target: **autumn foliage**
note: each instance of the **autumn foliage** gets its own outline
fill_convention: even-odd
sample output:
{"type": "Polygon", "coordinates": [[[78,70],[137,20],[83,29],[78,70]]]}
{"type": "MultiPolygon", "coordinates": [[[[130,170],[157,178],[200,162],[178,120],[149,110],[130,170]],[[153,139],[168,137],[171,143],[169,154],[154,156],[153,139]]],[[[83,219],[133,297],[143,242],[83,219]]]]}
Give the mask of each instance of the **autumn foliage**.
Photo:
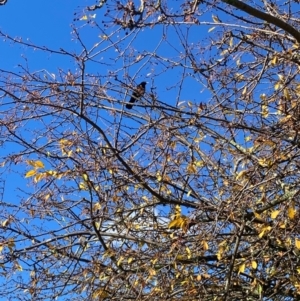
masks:
{"type": "Polygon", "coordinates": [[[20,175],[24,179],[15,195],[2,194],[0,214],[0,265],[2,289],[0,296],[20,300],[184,300],[190,301],[235,300],[300,300],[300,226],[299,222],[300,186],[300,76],[300,18],[295,2],[221,1],[167,1],[118,2],[107,0],[87,7],[74,22],[73,35],[80,48],[75,52],[41,46],[0,33],[6,41],[72,62],[77,65],[72,71],[57,67],[56,71],[32,70],[25,63],[16,70],[0,70],[0,133],[3,150],[1,170],[3,180],[8,175],[20,175]],[[144,80],[148,82],[146,92],[129,112],[125,107],[137,84],[144,80]],[[93,44],[86,42],[86,30],[93,44]]]}

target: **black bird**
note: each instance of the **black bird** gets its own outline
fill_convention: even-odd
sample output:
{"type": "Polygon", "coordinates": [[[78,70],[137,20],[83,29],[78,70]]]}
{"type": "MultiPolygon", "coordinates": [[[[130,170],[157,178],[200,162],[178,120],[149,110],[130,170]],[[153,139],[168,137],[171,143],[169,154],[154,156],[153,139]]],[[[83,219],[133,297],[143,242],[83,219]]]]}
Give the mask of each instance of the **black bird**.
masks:
{"type": "MultiPolygon", "coordinates": [[[[147,83],[143,81],[134,89],[134,92],[133,92],[129,102],[132,103],[134,103],[139,100],[139,98],[143,96],[145,92],[145,87],[147,83]]],[[[133,105],[130,104],[126,104],[126,108],[128,109],[132,109],[133,105]]]]}

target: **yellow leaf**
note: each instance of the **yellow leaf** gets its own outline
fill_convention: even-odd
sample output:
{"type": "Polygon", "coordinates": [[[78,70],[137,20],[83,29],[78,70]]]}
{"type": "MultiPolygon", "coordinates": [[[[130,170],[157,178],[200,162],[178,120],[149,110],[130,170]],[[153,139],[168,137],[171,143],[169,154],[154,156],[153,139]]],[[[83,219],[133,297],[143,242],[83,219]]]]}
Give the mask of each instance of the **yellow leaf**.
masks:
{"type": "Polygon", "coordinates": [[[266,93],[265,95],[264,93],[260,95],[260,99],[264,101],[266,101],[267,97],[266,99],[266,93]]]}
{"type": "Polygon", "coordinates": [[[133,284],[133,286],[135,286],[136,287],[139,283],[138,279],[137,281],[136,279],[133,284]]]}
{"type": "Polygon", "coordinates": [[[57,173],[56,177],[57,179],[61,179],[65,174],[66,173],[57,173]]]}
{"type": "Polygon", "coordinates": [[[154,269],[150,268],[149,271],[149,275],[154,276],[156,275],[156,271],[154,269]]]}
{"type": "Polygon", "coordinates": [[[271,167],[272,165],[272,161],[270,159],[262,158],[257,160],[259,161],[258,162],[260,166],[265,167],[271,167]]]}
{"type": "Polygon", "coordinates": [[[45,172],[47,173],[47,174],[51,176],[54,176],[56,172],[52,170],[49,170],[45,172]]]}
{"type": "Polygon", "coordinates": [[[48,177],[48,173],[44,172],[46,173],[41,173],[37,174],[34,178],[35,183],[36,183],[47,177],[48,177]]]}
{"type": "Polygon", "coordinates": [[[102,207],[100,203],[98,202],[99,203],[95,203],[93,206],[93,211],[96,211],[101,209],[102,207]]]}
{"type": "Polygon", "coordinates": [[[162,181],[162,177],[158,172],[156,176],[157,176],[157,179],[159,182],[162,181]]]}
{"type": "Polygon", "coordinates": [[[61,148],[68,146],[72,146],[73,142],[72,144],[72,141],[65,139],[61,139],[59,142],[61,148]]]}
{"type": "Polygon", "coordinates": [[[169,148],[175,149],[176,145],[176,141],[171,141],[169,145],[171,147],[169,148]]]}
{"type": "Polygon", "coordinates": [[[213,31],[216,27],[212,27],[207,31],[209,32],[213,31]]]}
{"type": "Polygon", "coordinates": [[[261,285],[259,284],[261,283],[257,283],[256,287],[255,288],[255,293],[256,293],[260,296],[261,296],[262,290],[263,289],[261,285]]]}
{"type": "Polygon", "coordinates": [[[257,262],[256,261],[252,261],[251,264],[253,269],[257,269],[257,262]]]}
{"type": "Polygon", "coordinates": [[[209,246],[207,242],[205,241],[202,242],[203,248],[205,251],[209,249],[209,246]]]}
{"type": "Polygon", "coordinates": [[[247,174],[248,170],[243,170],[239,172],[236,177],[236,180],[238,180],[245,176],[247,174]]]}
{"type": "Polygon", "coordinates": [[[228,50],[226,49],[224,50],[219,54],[223,56],[224,55],[228,53],[228,50]]]}
{"type": "Polygon", "coordinates": [[[300,239],[297,239],[296,237],[295,241],[295,245],[297,249],[300,249],[300,239]]]}
{"type": "Polygon", "coordinates": [[[277,55],[276,57],[275,55],[271,61],[271,63],[273,66],[277,64],[278,59],[277,55]]]}
{"type": "Polygon", "coordinates": [[[240,81],[244,80],[244,75],[240,74],[241,73],[237,73],[236,72],[235,77],[237,81],[240,81]]]}
{"type": "Polygon", "coordinates": [[[15,262],[15,267],[16,267],[18,271],[23,271],[22,266],[20,264],[16,263],[15,262]]]}
{"type": "Polygon", "coordinates": [[[176,256],[176,260],[182,260],[186,259],[186,256],[182,255],[181,256],[180,254],[176,256]]]}
{"type": "Polygon", "coordinates": [[[285,229],[286,227],[286,223],[285,222],[283,223],[279,223],[279,226],[281,229],[285,229]]]}
{"type": "Polygon", "coordinates": [[[127,262],[128,262],[129,265],[133,260],[133,259],[134,258],[130,257],[127,262]]]}
{"type": "Polygon", "coordinates": [[[10,239],[9,240],[7,244],[7,248],[8,247],[10,251],[13,251],[14,246],[15,248],[15,243],[13,239],[12,238],[10,239]]]}
{"type": "Polygon", "coordinates": [[[2,222],[2,226],[5,227],[9,225],[10,221],[11,220],[7,219],[2,222]]]}
{"type": "Polygon", "coordinates": [[[264,118],[268,117],[269,113],[269,110],[267,105],[262,105],[262,115],[264,118]]]}
{"type": "Polygon", "coordinates": [[[288,209],[288,216],[290,220],[291,218],[291,220],[295,218],[296,212],[295,208],[292,206],[291,205],[288,209]]]}
{"type": "Polygon", "coordinates": [[[217,259],[220,260],[221,260],[221,257],[222,259],[224,253],[226,249],[226,241],[224,241],[220,243],[219,246],[217,254],[217,259]]]}
{"type": "Polygon", "coordinates": [[[187,167],[187,172],[190,173],[196,173],[197,169],[196,170],[196,165],[194,163],[190,163],[187,167]]]}
{"type": "Polygon", "coordinates": [[[95,222],[96,229],[100,229],[100,227],[101,223],[97,222],[95,222]]]}
{"type": "Polygon", "coordinates": [[[145,196],[143,196],[142,199],[147,202],[149,201],[147,197],[145,196]]]}
{"type": "Polygon", "coordinates": [[[264,236],[265,232],[264,228],[259,234],[259,237],[262,238],[264,236]]]}
{"type": "Polygon", "coordinates": [[[285,240],[285,244],[289,247],[291,246],[292,242],[291,238],[289,237],[285,240]]]}
{"type": "Polygon", "coordinates": [[[87,15],[85,15],[81,18],[79,19],[81,20],[87,20],[88,19],[87,15]]]}
{"type": "Polygon", "coordinates": [[[278,82],[274,85],[274,89],[277,90],[278,90],[281,86],[280,82],[278,82]]]}
{"type": "Polygon", "coordinates": [[[98,289],[93,292],[92,296],[94,299],[98,298],[105,299],[103,298],[108,298],[109,296],[109,294],[102,288],[100,289],[98,289]]]}
{"type": "Polygon", "coordinates": [[[192,258],[191,257],[191,252],[189,248],[187,247],[185,248],[188,255],[188,259],[192,258]]]}
{"type": "Polygon", "coordinates": [[[285,88],[283,92],[283,93],[287,100],[290,100],[291,99],[290,94],[287,88],[285,88]]]}
{"type": "Polygon", "coordinates": [[[38,160],[36,161],[35,162],[35,167],[38,168],[44,168],[44,165],[42,161],[38,160]]]}
{"type": "Polygon", "coordinates": [[[88,181],[88,176],[85,172],[82,176],[82,178],[85,180],[83,181],[88,181]]]}
{"type": "Polygon", "coordinates": [[[117,262],[117,267],[118,265],[119,267],[122,262],[124,258],[122,255],[117,262]]]}
{"type": "Polygon", "coordinates": [[[281,74],[277,74],[279,79],[281,82],[285,81],[285,77],[282,75],[281,74]]]}
{"type": "Polygon", "coordinates": [[[37,174],[34,178],[34,182],[37,183],[42,179],[43,175],[44,174],[41,173],[37,174]]]}
{"type": "Polygon", "coordinates": [[[214,15],[212,15],[212,18],[215,23],[220,23],[220,21],[218,17],[214,15]]]}
{"type": "Polygon", "coordinates": [[[196,164],[197,167],[203,167],[204,166],[204,162],[201,160],[199,161],[197,161],[196,164]]]}
{"type": "Polygon", "coordinates": [[[256,202],[258,204],[267,202],[266,201],[266,195],[264,191],[261,196],[256,202]]]}
{"type": "Polygon", "coordinates": [[[157,260],[158,262],[158,258],[154,258],[156,259],[151,260],[151,262],[153,265],[156,264],[157,260]]]}
{"type": "Polygon", "coordinates": [[[276,210],[271,213],[271,218],[274,219],[277,217],[280,212],[280,210],[276,210]]]}
{"type": "Polygon", "coordinates": [[[270,231],[272,228],[269,226],[265,227],[263,227],[261,232],[259,233],[259,237],[262,238],[265,234],[265,233],[270,231]]]}
{"type": "Polygon", "coordinates": [[[115,255],[115,252],[113,250],[109,249],[107,249],[104,253],[102,257],[104,258],[102,259],[106,258],[109,258],[115,255]]]}
{"type": "Polygon", "coordinates": [[[243,273],[245,270],[245,263],[244,263],[240,265],[239,268],[239,273],[243,273]]]}
{"type": "Polygon", "coordinates": [[[27,164],[33,166],[35,168],[44,168],[44,163],[43,165],[42,161],[38,160],[37,161],[31,160],[26,160],[27,164]]]}
{"type": "Polygon", "coordinates": [[[81,182],[79,184],[79,188],[82,190],[87,190],[87,187],[85,183],[81,182]]]}
{"type": "Polygon", "coordinates": [[[262,144],[264,144],[273,148],[277,145],[272,141],[270,140],[266,140],[262,142],[264,143],[262,144]]]}
{"type": "Polygon", "coordinates": [[[31,170],[27,172],[25,176],[25,178],[31,177],[35,175],[36,174],[36,170],[31,170]]]}
{"type": "Polygon", "coordinates": [[[254,215],[255,217],[259,219],[261,218],[260,214],[258,214],[255,210],[254,215]]]}
{"type": "Polygon", "coordinates": [[[181,209],[180,205],[176,205],[175,208],[175,216],[178,217],[181,215],[181,209]]]}
{"type": "Polygon", "coordinates": [[[173,220],[169,223],[168,228],[171,229],[179,229],[184,227],[185,223],[185,219],[181,217],[178,218],[173,220]]]}

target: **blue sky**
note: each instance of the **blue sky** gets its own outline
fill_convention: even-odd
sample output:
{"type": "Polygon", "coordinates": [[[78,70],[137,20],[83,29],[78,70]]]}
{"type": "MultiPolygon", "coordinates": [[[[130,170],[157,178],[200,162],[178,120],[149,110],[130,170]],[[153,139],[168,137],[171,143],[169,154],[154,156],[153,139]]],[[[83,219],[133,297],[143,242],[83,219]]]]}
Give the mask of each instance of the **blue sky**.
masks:
{"type": "Polygon", "coordinates": [[[74,11],[80,12],[84,8],[82,5],[86,4],[86,1],[74,0],[66,0],[62,1],[56,0],[50,1],[28,0],[29,1],[8,0],[7,5],[2,6],[0,11],[1,25],[0,23],[1,30],[8,32],[13,36],[20,36],[29,38],[41,45],[53,45],[57,47],[61,47],[70,42],[70,25],[74,18],[74,11]]]}

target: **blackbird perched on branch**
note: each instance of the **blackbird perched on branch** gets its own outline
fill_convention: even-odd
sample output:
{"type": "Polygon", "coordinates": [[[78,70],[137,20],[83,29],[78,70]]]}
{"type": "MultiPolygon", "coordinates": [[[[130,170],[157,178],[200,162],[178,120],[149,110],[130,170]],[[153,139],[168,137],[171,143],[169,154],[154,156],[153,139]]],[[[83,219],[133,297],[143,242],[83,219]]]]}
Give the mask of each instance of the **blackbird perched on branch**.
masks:
{"type": "MultiPolygon", "coordinates": [[[[139,98],[143,96],[145,92],[145,90],[146,82],[142,81],[134,90],[134,92],[133,92],[129,102],[132,103],[134,103],[139,100],[139,98]]],[[[132,109],[133,105],[129,104],[126,104],[126,108],[128,109],[132,109]]]]}

